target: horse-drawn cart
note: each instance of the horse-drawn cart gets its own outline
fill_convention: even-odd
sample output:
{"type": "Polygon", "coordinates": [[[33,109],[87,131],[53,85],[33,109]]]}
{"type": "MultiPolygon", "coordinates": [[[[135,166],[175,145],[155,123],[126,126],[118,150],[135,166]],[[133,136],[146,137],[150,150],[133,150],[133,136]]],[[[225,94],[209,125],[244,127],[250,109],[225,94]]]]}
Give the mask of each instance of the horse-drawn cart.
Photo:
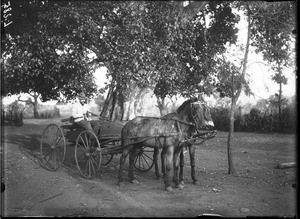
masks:
{"type": "MultiPolygon", "coordinates": [[[[101,165],[105,165],[109,164],[115,154],[122,153],[121,140],[121,131],[124,125],[119,122],[114,122],[105,118],[101,118],[98,120],[92,120],[91,123],[95,133],[88,130],[84,130],[83,128],[71,123],[69,119],[62,119],[62,125],[50,124],[46,127],[42,134],[40,149],[42,159],[42,163],[45,168],[51,171],[56,171],[64,162],[68,148],[74,147],[74,156],[76,165],[79,172],[83,177],[89,179],[95,176],[95,175],[100,169],[101,165]]],[[[150,170],[153,165],[153,161],[152,154],[155,149],[147,148],[143,148],[139,154],[134,165],[137,170],[145,172],[150,170]]]]}
{"type": "Polygon", "coordinates": [[[93,177],[100,169],[101,165],[107,165],[112,159],[115,154],[121,154],[118,177],[120,186],[123,182],[123,167],[127,156],[129,153],[129,178],[134,182],[133,166],[140,171],[149,171],[155,163],[155,174],[159,178],[158,161],[158,155],[159,149],[162,149],[162,171],[164,174],[164,181],[166,190],[171,190],[170,182],[173,181],[170,172],[174,164],[174,180],[176,187],[181,186],[183,182],[182,174],[183,160],[182,150],[184,146],[190,148],[191,169],[191,173],[194,184],[197,180],[195,174],[195,149],[194,144],[197,139],[202,139],[200,144],[209,139],[214,138],[216,134],[216,130],[211,130],[214,126],[208,107],[205,103],[194,99],[191,99],[186,101],[180,106],[175,114],[165,117],[160,118],[156,117],[136,117],[125,124],[115,122],[105,119],[93,120],[91,122],[94,132],[81,128],[70,123],[69,119],[61,120],[67,123],[60,126],[55,124],[51,124],[47,126],[42,135],[41,144],[41,155],[44,167],[49,170],[55,171],[62,165],[65,159],[67,148],[74,147],[74,158],[77,168],[82,176],[89,179],[93,177]],[[180,175],[178,179],[178,173],[179,155],[180,157],[180,175]]]}

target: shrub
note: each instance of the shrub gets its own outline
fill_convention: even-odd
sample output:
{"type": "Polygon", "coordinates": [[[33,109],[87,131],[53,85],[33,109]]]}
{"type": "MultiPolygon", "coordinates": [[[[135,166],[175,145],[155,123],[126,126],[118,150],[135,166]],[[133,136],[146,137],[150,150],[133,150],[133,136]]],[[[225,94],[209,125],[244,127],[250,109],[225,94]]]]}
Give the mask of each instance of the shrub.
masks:
{"type": "Polygon", "coordinates": [[[9,104],[6,108],[6,110],[2,112],[4,115],[4,119],[8,121],[10,125],[14,125],[19,126],[23,125],[23,114],[24,108],[25,108],[23,104],[18,103],[18,101],[14,101],[13,103],[9,104]]]}
{"type": "Polygon", "coordinates": [[[43,119],[47,119],[60,117],[60,113],[58,108],[55,105],[52,109],[50,108],[49,110],[49,106],[47,107],[39,110],[39,117],[37,118],[43,119]]]}
{"type": "Polygon", "coordinates": [[[282,132],[289,133],[295,133],[297,128],[297,122],[295,106],[294,104],[291,104],[282,110],[282,128],[281,126],[282,132]]]}
{"type": "MultiPolygon", "coordinates": [[[[251,108],[250,112],[246,114],[242,114],[240,110],[235,113],[234,130],[238,132],[274,132],[295,133],[297,128],[295,104],[291,104],[287,106],[282,110],[282,128],[279,127],[279,118],[278,113],[274,110],[272,111],[268,109],[264,112],[256,108],[251,108]]],[[[227,108],[220,107],[211,108],[211,115],[215,125],[215,129],[222,131],[229,131],[230,123],[230,110],[227,108]]]]}
{"type": "Polygon", "coordinates": [[[220,107],[215,107],[217,108],[211,108],[210,113],[211,111],[211,116],[214,123],[216,129],[222,131],[228,131],[229,129],[229,111],[230,113],[229,109],[220,107]]]}

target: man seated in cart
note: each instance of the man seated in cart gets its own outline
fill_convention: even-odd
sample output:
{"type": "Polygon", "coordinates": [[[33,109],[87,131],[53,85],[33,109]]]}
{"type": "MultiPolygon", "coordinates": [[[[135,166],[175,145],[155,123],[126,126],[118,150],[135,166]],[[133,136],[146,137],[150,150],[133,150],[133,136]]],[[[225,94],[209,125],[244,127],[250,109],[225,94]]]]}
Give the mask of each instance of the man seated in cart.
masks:
{"type": "Polygon", "coordinates": [[[85,92],[81,92],[78,96],[79,104],[77,101],[74,105],[72,112],[71,121],[86,130],[90,130],[91,131],[95,134],[94,130],[91,125],[91,116],[98,116],[98,115],[91,113],[88,108],[87,102],[87,98],[84,93],[85,92]]]}

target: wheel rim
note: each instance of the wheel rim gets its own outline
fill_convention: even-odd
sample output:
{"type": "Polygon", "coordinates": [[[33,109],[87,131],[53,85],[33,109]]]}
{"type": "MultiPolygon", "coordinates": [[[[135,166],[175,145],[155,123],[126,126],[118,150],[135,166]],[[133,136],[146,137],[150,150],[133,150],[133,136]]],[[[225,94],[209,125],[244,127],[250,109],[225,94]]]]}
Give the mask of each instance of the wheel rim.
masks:
{"type": "Polygon", "coordinates": [[[101,162],[102,158],[100,144],[95,134],[90,131],[85,131],[81,132],[77,138],[75,146],[75,159],[77,167],[81,175],[85,178],[89,179],[95,176],[95,175],[99,170],[101,166],[101,162]]]}
{"type": "Polygon", "coordinates": [[[47,126],[42,135],[40,150],[42,160],[42,164],[44,168],[52,171],[56,171],[62,164],[65,158],[66,148],[65,138],[63,132],[58,126],[54,124],[49,124],[51,125],[47,126]]]}
{"type": "Polygon", "coordinates": [[[146,172],[150,170],[153,167],[154,163],[153,157],[154,149],[154,148],[143,147],[138,154],[135,160],[134,165],[136,169],[142,172],[146,172]]]}

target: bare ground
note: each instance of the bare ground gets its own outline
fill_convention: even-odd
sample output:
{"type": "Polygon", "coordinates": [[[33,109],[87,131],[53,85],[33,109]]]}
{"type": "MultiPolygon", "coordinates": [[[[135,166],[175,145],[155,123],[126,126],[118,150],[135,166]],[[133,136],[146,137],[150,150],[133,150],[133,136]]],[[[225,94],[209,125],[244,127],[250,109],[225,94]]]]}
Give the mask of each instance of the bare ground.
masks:
{"type": "MultiPolygon", "coordinates": [[[[297,168],[277,169],[276,164],[286,162],[296,162],[296,135],[278,134],[234,133],[235,138],[233,148],[234,163],[237,171],[236,175],[228,174],[227,153],[226,143],[228,132],[219,132],[216,137],[197,147],[196,154],[196,173],[200,185],[193,185],[190,175],[189,160],[186,153],[185,178],[185,186],[183,190],[175,189],[174,193],[165,191],[163,181],[155,179],[154,168],[145,173],[135,172],[140,184],[131,184],[126,176],[125,187],[118,187],[117,182],[119,155],[115,156],[112,162],[107,166],[102,166],[99,174],[92,180],[87,180],[80,177],[72,160],[67,161],[65,165],[55,172],[46,171],[40,164],[36,156],[39,151],[39,142],[41,134],[46,125],[59,120],[25,120],[22,127],[4,126],[4,150],[4,173],[2,179],[6,186],[6,190],[2,193],[1,206],[1,216],[86,216],[117,217],[193,217],[205,214],[218,214],[225,217],[264,216],[281,216],[293,217],[297,215],[297,190],[292,185],[297,185],[297,168]]],[[[68,148],[68,153],[72,154],[72,148],[68,148]]]]}

